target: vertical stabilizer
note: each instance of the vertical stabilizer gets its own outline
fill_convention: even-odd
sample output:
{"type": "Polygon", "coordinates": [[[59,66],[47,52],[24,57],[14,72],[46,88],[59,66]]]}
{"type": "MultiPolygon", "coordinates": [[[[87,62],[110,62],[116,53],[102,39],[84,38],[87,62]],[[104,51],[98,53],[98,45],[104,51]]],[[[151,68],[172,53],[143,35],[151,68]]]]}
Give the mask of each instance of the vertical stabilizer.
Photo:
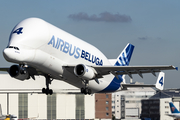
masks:
{"type": "MultiPolygon", "coordinates": [[[[128,43],[126,46],[117,58],[118,59],[113,59],[109,60],[112,65],[117,66],[128,66],[130,62],[131,57],[134,49],[134,46],[133,45],[128,43]]],[[[126,83],[125,79],[125,75],[117,75],[116,73],[113,74],[113,72],[112,73],[114,76],[115,76],[107,87],[101,91],[99,92],[113,92],[119,89],[121,85],[121,82],[126,83]]]]}
{"type": "Polygon", "coordinates": [[[134,49],[134,46],[133,45],[128,43],[127,45],[118,57],[114,66],[128,66],[130,62],[131,57],[134,49]]]}
{"type": "Polygon", "coordinates": [[[165,73],[164,72],[160,72],[155,86],[157,89],[162,90],[164,89],[164,85],[165,73]]]}
{"type": "MultiPolygon", "coordinates": [[[[130,62],[131,58],[134,48],[135,47],[131,44],[129,42],[117,58],[115,63],[114,66],[128,66],[130,62]]],[[[121,76],[123,75],[118,75],[119,78],[123,77],[122,78],[122,80],[124,84],[126,83],[125,79],[125,75],[121,76]]]]}
{"type": "Polygon", "coordinates": [[[171,113],[180,113],[177,109],[172,102],[169,102],[171,113]]]}

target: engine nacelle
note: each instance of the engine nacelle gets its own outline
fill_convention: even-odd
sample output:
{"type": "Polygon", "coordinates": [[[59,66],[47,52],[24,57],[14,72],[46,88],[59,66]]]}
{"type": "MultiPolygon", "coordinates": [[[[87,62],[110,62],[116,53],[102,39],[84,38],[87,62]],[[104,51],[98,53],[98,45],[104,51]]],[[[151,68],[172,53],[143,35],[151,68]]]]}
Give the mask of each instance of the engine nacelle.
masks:
{"type": "Polygon", "coordinates": [[[93,69],[93,68],[87,66],[82,64],[77,65],[74,69],[74,74],[80,78],[84,79],[85,80],[93,80],[91,79],[95,78],[95,73],[93,69]]]}
{"type": "Polygon", "coordinates": [[[10,76],[22,81],[26,79],[29,79],[30,77],[28,72],[25,67],[21,67],[18,65],[12,65],[9,70],[9,72],[10,76]]]}

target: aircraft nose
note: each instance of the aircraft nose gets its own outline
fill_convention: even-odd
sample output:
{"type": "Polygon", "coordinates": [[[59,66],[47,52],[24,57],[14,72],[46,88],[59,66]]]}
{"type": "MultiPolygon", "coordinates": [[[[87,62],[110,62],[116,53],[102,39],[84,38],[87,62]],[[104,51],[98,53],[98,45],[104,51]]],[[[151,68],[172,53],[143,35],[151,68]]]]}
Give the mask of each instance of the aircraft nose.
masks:
{"type": "Polygon", "coordinates": [[[13,53],[14,53],[14,50],[9,48],[5,48],[3,51],[3,55],[6,60],[9,61],[15,60],[15,57],[13,53]]]}

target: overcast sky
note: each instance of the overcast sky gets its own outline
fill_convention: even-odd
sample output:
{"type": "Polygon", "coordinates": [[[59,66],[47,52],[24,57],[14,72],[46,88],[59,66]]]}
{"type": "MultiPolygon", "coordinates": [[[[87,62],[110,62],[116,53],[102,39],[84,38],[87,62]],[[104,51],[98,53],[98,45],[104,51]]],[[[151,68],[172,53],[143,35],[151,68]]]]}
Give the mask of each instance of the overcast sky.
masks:
{"type": "MultiPolygon", "coordinates": [[[[116,58],[127,44],[130,43],[134,45],[135,49],[131,60],[130,65],[173,65],[180,68],[180,51],[179,53],[180,45],[180,0],[151,0],[147,1],[143,0],[99,0],[97,1],[93,0],[89,1],[79,0],[66,0],[62,1],[58,0],[31,0],[27,1],[21,0],[12,1],[8,0],[4,1],[0,1],[0,51],[2,51],[7,46],[10,32],[16,24],[25,19],[31,17],[38,17],[74,35],[95,46],[99,49],[109,58],[116,58]]],[[[180,71],[165,71],[166,75],[165,80],[165,88],[180,88],[180,71]]],[[[154,84],[157,78],[150,74],[145,74],[143,79],[137,75],[133,75],[133,80],[150,84],[154,84]]],[[[12,64],[5,61],[1,52],[0,57],[0,67],[8,67],[12,64]]],[[[128,83],[130,77],[126,77],[128,83]]]]}

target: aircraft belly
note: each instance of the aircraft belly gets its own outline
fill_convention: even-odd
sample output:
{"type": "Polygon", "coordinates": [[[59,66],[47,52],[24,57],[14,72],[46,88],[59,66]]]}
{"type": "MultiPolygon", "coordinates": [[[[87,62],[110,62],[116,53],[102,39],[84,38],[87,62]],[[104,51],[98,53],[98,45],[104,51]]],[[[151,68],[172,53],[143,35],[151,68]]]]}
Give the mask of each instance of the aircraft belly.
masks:
{"type": "Polygon", "coordinates": [[[98,79],[99,83],[99,84],[94,80],[89,81],[89,88],[95,91],[95,92],[99,92],[103,90],[109,86],[112,81],[112,80],[114,77],[114,76],[110,74],[111,75],[106,75],[102,77],[104,78],[98,79]]]}

